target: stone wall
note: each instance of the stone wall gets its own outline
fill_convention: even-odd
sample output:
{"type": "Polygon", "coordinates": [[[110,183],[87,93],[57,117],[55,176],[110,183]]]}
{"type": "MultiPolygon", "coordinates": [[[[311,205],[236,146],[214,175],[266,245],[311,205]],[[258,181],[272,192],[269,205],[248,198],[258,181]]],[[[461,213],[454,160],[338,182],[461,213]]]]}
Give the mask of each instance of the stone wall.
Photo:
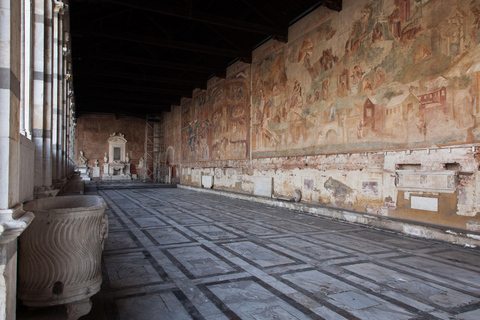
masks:
{"type": "Polygon", "coordinates": [[[295,188],[302,191],[303,200],[335,207],[352,209],[378,215],[399,217],[480,232],[480,156],[478,148],[480,144],[480,58],[480,5],[476,2],[430,0],[426,1],[392,0],[362,1],[345,0],[339,13],[321,7],[289,28],[289,42],[268,41],[253,51],[252,65],[237,62],[228,68],[226,79],[211,78],[205,91],[195,90],[192,99],[186,99],[168,115],[170,121],[181,123],[180,127],[168,127],[170,137],[181,135],[181,146],[173,144],[182,183],[200,186],[202,174],[214,176],[214,188],[254,194],[256,177],[272,177],[274,195],[293,196],[295,188]]]}
{"type": "MultiPolygon", "coordinates": [[[[102,176],[103,172],[102,164],[104,163],[104,158],[105,152],[109,153],[109,147],[108,140],[113,133],[122,133],[127,141],[126,150],[129,154],[132,174],[137,174],[137,168],[140,158],[145,156],[145,126],[146,120],[132,117],[122,116],[116,117],[113,115],[102,115],[88,114],[82,115],[77,119],[77,129],[75,149],[75,154],[79,157],[80,151],[84,151],[84,155],[88,160],[87,166],[90,168],[94,167],[95,159],[98,159],[101,168],[100,177],[102,176]]],[[[99,177],[93,179],[100,179],[99,177]]]]}

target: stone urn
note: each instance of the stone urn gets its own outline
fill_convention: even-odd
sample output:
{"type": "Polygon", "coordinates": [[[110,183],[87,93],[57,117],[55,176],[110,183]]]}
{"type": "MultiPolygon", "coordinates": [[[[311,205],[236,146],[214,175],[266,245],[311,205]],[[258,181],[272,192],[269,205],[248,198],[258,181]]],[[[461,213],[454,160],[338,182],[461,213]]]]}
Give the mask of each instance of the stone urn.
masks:
{"type": "Polygon", "coordinates": [[[102,280],[101,267],[101,258],[105,240],[108,234],[108,219],[105,213],[106,204],[102,197],[98,196],[75,195],[71,196],[38,199],[24,204],[24,210],[34,212],[35,218],[19,239],[18,262],[18,298],[28,307],[42,307],[66,304],[69,320],[75,320],[89,312],[91,308],[90,297],[99,291],[102,280]]]}

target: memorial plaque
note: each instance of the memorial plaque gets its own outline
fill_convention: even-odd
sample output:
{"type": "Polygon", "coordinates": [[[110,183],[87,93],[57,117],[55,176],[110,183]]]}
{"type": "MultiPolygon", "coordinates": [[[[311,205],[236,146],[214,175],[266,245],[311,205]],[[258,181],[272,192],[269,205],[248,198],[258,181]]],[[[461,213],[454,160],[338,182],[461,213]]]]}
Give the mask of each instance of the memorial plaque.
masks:
{"type": "Polygon", "coordinates": [[[202,187],[205,188],[209,188],[209,189],[213,187],[213,176],[205,175],[203,176],[202,177],[202,187]]]}
{"type": "Polygon", "coordinates": [[[451,170],[439,171],[422,171],[400,170],[396,172],[398,176],[397,188],[400,190],[407,191],[433,192],[454,193],[456,189],[456,172],[451,170]]]}
{"type": "Polygon", "coordinates": [[[430,211],[438,212],[438,199],[436,198],[423,197],[415,196],[411,196],[411,208],[414,209],[430,211]]]}
{"type": "Polygon", "coordinates": [[[100,176],[100,167],[93,167],[92,170],[92,177],[95,178],[99,178],[100,176]]]}
{"type": "Polygon", "coordinates": [[[269,177],[257,177],[255,178],[254,187],[254,195],[264,196],[267,197],[271,197],[273,192],[273,178],[269,177]]]}

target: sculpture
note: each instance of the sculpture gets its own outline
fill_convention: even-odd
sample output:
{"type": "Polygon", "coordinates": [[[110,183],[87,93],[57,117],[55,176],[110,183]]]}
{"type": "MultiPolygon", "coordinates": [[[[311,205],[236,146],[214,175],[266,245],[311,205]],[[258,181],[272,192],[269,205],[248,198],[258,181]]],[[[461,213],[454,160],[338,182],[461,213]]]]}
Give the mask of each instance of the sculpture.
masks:
{"type": "Polygon", "coordinates": [[[81,167],[86,167],[87,165],[88,159],[84,156],[84,152],[82,151],[80,151],[80,156],[78,160],[78,166],[81,167]]]}
{"type": "Polygon", "coordinates": [[[125,162],[128,163],[130,162],[130,157],[128,151],[126,154],[125,162]]]}
{"type": "Polygon", "coordinates": [[[144,167],[144,160],[142,156],[139,160],[138,168],[140,168],[140,169],[144,167]]]}
{"type": "Polygon", "coordinates": [[[104,163],[108,163],[109,159],[107,153],[108,152],[105,152],[104,161],[104,163]]]}
{"type": "Polygon", "coordinates": [[[98,167],[99,163],[98,159],[95,159],[94,163],[94,167],[98,167]]]}

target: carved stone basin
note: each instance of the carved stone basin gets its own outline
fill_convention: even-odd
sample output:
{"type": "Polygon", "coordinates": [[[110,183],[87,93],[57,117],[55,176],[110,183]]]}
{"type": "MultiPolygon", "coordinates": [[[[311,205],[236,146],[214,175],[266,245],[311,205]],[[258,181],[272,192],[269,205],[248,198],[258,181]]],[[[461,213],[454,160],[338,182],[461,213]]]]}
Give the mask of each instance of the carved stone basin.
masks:
{"type": "Polygon", "coordinates": [[[74,195],[70,196],[38,199],[24,204],[25,210],[35,213],[35,218],[19,239],[18,262],[18,298],[22,300],[24,305],[34,307],[49,306],[66,304],[70,319],[76,319],[80,316],[89,312],[91,307],[90,297],[99,291],[102,280],[101,269],[101,258],[104,242],[108,232],[108,219],[105,213],[106,204],[101,196],[74,195]]]}

